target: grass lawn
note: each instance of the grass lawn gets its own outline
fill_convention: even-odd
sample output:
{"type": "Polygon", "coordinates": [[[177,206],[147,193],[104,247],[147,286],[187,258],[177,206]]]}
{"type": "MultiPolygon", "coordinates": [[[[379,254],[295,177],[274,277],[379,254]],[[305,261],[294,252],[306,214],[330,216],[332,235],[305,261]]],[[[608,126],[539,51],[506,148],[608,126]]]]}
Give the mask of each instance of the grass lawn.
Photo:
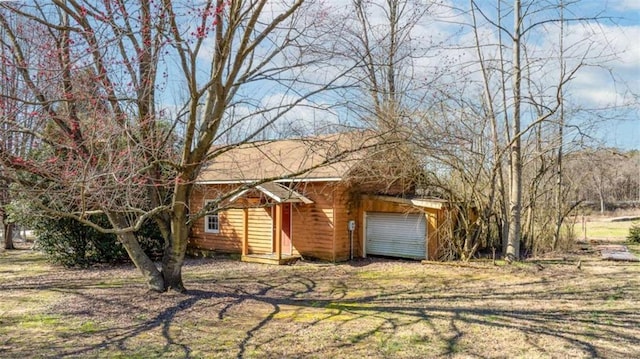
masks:
{"type": "Polygon", "coordinates": [[[133,267],[127,266],[81,270],[68,270],[47,265],[39,255],[27,250],[0,252],[0,358],[58,357],[123,358],[370,358],[429,358],[433,357],[486,358],[629,358],[640,358],[640,267],[638,263],[603,262],[588,252],[578,253],[569,261],[532,263],[525,262],[510,266],[479,262],[462,265],[434,264],[376,259],[336,265],[323,263],[301,263],[282,267],[243,263],[226,258],[190,260],[183,270],[188,293],[149,294],[133,267]],[[577,258],[583,261],[580,269],[575,265],[577,258]]]}
{"type": "MultiPolygon", "coordinates": [[[[611,222],[599,220],[594,220],[586,222],[587,238],[600,239],[612,239],[624,241],[628,235],[630,227],[635,223],[631,221],[615,222],[611,222]]],[[[584,233],[580,231],[578,235],[581,239],[584,233]]]]}

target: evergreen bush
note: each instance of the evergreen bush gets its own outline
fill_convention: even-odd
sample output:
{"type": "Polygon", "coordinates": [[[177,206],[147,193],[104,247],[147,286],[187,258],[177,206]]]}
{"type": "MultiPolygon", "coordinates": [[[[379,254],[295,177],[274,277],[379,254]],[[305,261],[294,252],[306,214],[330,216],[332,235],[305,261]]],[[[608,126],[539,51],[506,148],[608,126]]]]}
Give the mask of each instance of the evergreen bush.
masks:
{"type": "Polygon", "coordinates": [[[640,245],[640,222],[636,222],[630,227],[628,237],[627,235],[627,240],[632,243],[639,243],[640,245]]]}
{"type": "MultiPolygon", "coordinates": [[[[36,248],[42,251],[50,262],[68,267],[86,267],[94,264],[103,263],[113,264],[127,260],[127,253],[115,235],[102,233],[73,219],[67,218],[41,218],[33,223],[32,227],[36,236],[36,248]]],[[[143,249],[153,259],[158,259],[162,252],[162,239],[154,223],[149,221],[136,235],[143,249]]],[[[93,216],[88,219],[99,225],[108,226],[108,221],[105,215],[93,216]]]]}

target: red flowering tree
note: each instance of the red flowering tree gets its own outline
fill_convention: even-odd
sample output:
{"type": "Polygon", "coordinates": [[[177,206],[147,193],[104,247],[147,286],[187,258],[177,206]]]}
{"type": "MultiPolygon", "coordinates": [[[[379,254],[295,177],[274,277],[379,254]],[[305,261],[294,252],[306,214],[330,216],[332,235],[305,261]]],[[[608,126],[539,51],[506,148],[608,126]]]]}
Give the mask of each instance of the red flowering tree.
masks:
{"type": "Polygon", "coordinates": [[[29,197],[43,214],[74,218],[107,233],[115,233],[154,291],[184,290],[181,273],[192,215],[189,211],[189,198],[202,164],[211,159],[211,145],[222,138],[233,139],[232,145],[252,140],[270,129],[295,106],[311,104],[315,95],[336,85],[339,73],[316,82],[305,74],[318,71],[331,54],[320,50],[323,43],[322,33],[314,28],[324,15],[318,5],[303,1],[235,1],[105,0],[101,1],[55,0],[36,4],[0,3],[0,26],[4,30],[2,60],[4,65],[16,73],[15,94],[2,93],[2,101],[12,100],[17,104],[2,120],[2,142],[17,134],[36,145],[28,154],[19,155],[0,146],[0,159],[7,176],[18,186],[17,191],[29,197]],[[143,253],[133,233],[146,220],[156,221],[166,242],[161,269],[143,253]],[[111,225],[105,228],[89,221],[89,214],[106,213],[111,225]],[[266,89],[280,95],[280,101],[261,101],[259,96],[266,89]]]}

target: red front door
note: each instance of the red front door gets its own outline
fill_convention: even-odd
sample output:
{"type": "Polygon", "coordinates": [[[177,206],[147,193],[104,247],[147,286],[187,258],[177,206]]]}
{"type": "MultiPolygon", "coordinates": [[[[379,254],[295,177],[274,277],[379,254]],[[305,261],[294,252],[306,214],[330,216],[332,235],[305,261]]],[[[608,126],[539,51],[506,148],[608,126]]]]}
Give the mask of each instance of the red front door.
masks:
{"type": "Polygon", "coordinates": [[[291,221],[291,203],[283,203],[282,206],[282,253],[284,254],[291,255],[292,253],[291,226],[292,228],[291,221]]]}

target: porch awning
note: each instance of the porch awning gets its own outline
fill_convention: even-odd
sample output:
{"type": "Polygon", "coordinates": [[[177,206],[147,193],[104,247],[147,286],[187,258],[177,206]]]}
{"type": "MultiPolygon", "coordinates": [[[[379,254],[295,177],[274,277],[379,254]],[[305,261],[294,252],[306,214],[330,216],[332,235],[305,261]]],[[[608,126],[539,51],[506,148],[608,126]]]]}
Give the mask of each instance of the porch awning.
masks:
{"type": "MultiPolygon", "coordinates": [[[[255,190],[257,190],[264,194],[278,203],[300,203],[311,204],[313,201],[292,189],[275,182],[268,182],[255,186],[255,190]]],[[[231,198],[230,197],[230,202],[234,202],[248,193],[252,189],[248,189],[242,191],[231,198]]]]}

